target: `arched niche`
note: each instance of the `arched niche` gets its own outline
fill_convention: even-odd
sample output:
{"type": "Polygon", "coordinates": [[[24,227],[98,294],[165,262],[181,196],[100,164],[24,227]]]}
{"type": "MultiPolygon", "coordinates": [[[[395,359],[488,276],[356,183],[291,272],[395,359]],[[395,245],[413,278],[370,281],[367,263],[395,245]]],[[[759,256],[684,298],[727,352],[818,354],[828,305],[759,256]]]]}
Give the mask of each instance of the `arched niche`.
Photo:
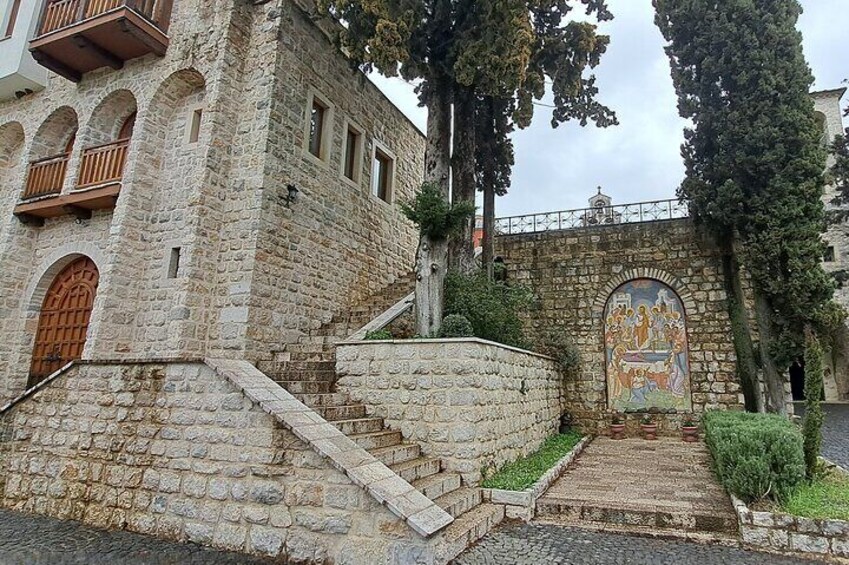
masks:
{"type": "Polygon", "coordinates": [[[691,382],[687,328],[687,313],[685,304],[672,287],[659,280],[648,278],[637,278],[622,283],[609,295],[604,310],[604,334],[605,364],[609,407],[615,411],[630,412],[651,410],[685,412],[692,412],[691,382]]]}

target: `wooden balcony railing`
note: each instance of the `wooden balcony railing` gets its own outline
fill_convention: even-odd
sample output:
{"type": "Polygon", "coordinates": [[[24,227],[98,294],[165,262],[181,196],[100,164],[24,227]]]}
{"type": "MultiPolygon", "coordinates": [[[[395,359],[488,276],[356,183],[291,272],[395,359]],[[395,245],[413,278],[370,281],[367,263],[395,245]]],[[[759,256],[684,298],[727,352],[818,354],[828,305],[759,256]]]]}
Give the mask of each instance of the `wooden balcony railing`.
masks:
{"type": "Polygon", "coordinates": [[[76,188],[80,189],[122,181],[130,139],[124,139],[118,141],[94,147],[88,148],[83,151],[78,182],[76,188]]]}
{"type": "Polygon", "coordinates": [[[46,158],[30,163],[23,198],[26,199],[56,194],[60,193],[64,182],[69,158],[69,154],[65,153],[60,155],[46,158]]]}
{"type": "Polygon", "coordinates": [[[167,32],[173,0],[45,0],[38,37],[90,19],[122,7],[129,8],[155,25],[163,32],[167,32]]]}

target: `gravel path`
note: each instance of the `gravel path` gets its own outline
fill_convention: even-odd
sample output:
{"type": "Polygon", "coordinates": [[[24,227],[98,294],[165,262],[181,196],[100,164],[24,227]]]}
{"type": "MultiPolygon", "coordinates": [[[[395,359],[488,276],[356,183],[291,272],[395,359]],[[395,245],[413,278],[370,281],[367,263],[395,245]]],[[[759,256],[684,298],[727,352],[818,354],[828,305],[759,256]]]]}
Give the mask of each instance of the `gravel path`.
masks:
{"type": "Polygon", "coordinates": [[[0,565],[270,565],[270,561],[254,558],[241,554],[220,552],[195,545],[166,542],[155,538],[124,532],[108,532],[87,527],[74,522],[23,514],[0,510],[0,565]]]}
{"type": "Polygon", "coordinates": [[[818,562],[741,550],[722,546],[654,539],[577,529],[553,525],[535,524],[509,524],[486,535],[480,543],[456,559],[453,565],[736,565],[810,565],[818,562]]]}
{"type": "MultiPolygon", "coordinates": [[[[824,404],[823,408],[825,415],[823,430],[823,439],[822,456],[849,471],[849,404],[824,404]]],[[[798,403],[795,405],[796,415],[804,416],[804,404],[798,403]]]]}

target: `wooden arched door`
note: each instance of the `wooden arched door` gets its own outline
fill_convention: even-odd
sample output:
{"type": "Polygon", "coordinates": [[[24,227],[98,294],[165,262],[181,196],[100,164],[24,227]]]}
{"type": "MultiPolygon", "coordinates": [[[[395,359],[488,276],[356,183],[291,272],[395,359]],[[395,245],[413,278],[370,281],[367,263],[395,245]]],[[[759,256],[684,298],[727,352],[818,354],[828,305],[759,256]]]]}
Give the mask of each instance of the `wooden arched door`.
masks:
{"type": "Polygon", "coordinates": [[[47,293],[42,306],[36,336],[30,373],[29,386],[33,386],[69,362],[80,359],[84,348],[95,296],[99,280],[99,273],[93,261],[87,257],[82,257],[73,261],[57,275],[47,293]]]}

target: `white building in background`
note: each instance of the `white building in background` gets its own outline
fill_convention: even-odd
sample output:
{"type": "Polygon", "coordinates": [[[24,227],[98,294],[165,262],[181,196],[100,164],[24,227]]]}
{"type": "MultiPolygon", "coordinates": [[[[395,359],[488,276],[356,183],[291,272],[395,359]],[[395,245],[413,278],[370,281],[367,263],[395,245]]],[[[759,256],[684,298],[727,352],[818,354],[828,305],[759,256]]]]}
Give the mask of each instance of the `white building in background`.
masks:
{"type": "Polygon", "coordinates": [[[0,0],[0,101],[10,100],[41,90],[46,86],[49,71],[37,63],[28,49],[28,42],[33,37],[39,14],[40,3],[32,0],[0,0]]]}

